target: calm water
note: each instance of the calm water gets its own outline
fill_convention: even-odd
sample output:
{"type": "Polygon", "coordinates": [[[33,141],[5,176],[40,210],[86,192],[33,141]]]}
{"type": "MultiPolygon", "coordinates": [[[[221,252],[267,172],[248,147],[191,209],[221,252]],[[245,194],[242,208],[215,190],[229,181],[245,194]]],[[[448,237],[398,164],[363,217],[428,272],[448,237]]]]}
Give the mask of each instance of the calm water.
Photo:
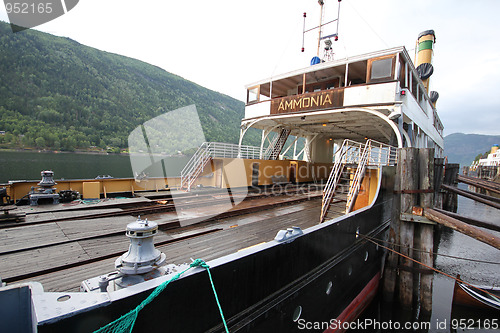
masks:
{"type": "MultiPolygon", "coordinates": [[[[15,151],[0,151],[0,183],[4,183],[10,180],[37,180],[41,179],[41,171],[46,170],[50,170],[54,171],[54,179],[92,179],[100,175],[109,175],[115,178],[128,178],[133,177],[133,173],[129,156],[113,154],[106,155],[102,154],[58,153],[19,152],[15,151]]],[[[168,176],[176,176],[180,174],[180,171],[187,161],[187,157],[173,157],[168,160],[168,176]]],[[[145,170],[151,176],[161,176],[163,173],[158,162],[155,167],[145,170]]],[[[148,164],[150,158],[144,157],[144,161],[148,164]]]]}
{"type": "MultiPolygon", "coordinates": [[[[405,322],[430,324],[430,328],[411,330],[400,330],[404,332],[446,333],[451,332],[500,332],[500,330],[470,329],[465,325],[466,329],[453,329],[451,323],[457,324],[461,318],[464,324],[475,323],[479,321],[483,324],[495,319],[500,326],[500,318],[498,312],[492,312],[486,313],[482,311],[459,308],[452,308],[452,302],[454,283],[452,279],[435,272],[433,284],[433,308],[430,316],[414,311],[403,311],[398,303],[390,305],[377,299],[365,313],[363,319],[369,319],[385,323],[391,321],[405,322]]],[[[500,287],[500,250],[460,233],[444,227],[438,238],[438,255],[435,260],[435,268],[453,276],[460,274],[463,280],[473,284],[500,287]],[[487,262],[479,262],[446,257],[439,254],[484,261],[487,262]]],[[[500,214],[497,209],[476,202],[470,199],[458,196],[458,214],[500,225],[500,214]]],[[[500,237],[500,232],[487,231],[500,237]]],[[[387,332],[391,331],[382,329],[374,332],[387,332]]],[[[465,184],[460,184],[459,188],[466,189],[465,184]]],[[[362,329],[355,332],[362,332],[362,329]]]]}
{"type": "Polygon", "coordinates": [[[112,154],[108,155],[79,154],[75,153],[48,153],[26,152],[12,152],[0,152],[0,182],[6,182],[10,180],[36,180],[41,179],[40,173],[44,170],[53,170],[55,179],[91,179],[101,175],[110,175],[116,178],[128,177],[132,177],[132,171],[128,156],[112,154]]]}

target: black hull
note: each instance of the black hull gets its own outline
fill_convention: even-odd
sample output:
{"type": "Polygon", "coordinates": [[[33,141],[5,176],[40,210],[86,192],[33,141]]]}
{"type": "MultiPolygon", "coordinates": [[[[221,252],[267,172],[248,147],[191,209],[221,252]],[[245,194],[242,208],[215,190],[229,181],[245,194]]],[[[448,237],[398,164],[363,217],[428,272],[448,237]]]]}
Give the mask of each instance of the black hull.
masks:
{"type": "MultiPolygon", "coordinates": [[[[382,239],[386,233],[391,216],[394,168],[384,168],[380,189],[375,203],[370,207],[305,230],[303,235],[287,243],[271,242],[209,262],[213,279],[230,332],[298,332],[303,330],[323,332],[328,328],[325,324],[342,315],[345,320],[354,319],[369,302],[377,287],[384,251],[365,239],[363,234],[382,239]]],[[[223,332],[224,328],[206,270],[198,268],[187,272],[184,277],[170,284],[162,294],[140,312],[133,332],[153,332],[157,331],[182,332],[223,332]]],[[[135,307],[151,293],[151,288],[144,292],[113,301],[110,305],[79,314],[56,322],[39,326],[39,332],[89,332],[107,324],[135,307]]]]}

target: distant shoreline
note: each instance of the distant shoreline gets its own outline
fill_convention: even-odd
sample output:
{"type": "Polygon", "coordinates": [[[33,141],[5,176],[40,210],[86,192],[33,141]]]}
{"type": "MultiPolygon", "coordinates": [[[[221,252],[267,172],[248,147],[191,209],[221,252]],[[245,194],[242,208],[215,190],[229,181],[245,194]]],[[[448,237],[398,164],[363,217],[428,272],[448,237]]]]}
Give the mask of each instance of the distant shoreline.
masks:
{"type": "MultiPolygon", "coordinates": [[[[67,151],[49,150],[45,149],[41,150],[37,149],[24,149],[4,148],[0,148],[0,152],[18,152],[41,153],[64,154],[86,154],[91,155],[114,156],[128,156],[132,155],[128,152],[113,153],[102,151],[67,151]]],[[[163,154],[153,153],[152,156],[158,156],[180,158],[192,155],[167,155],[163,154]]],[[[145,152],[141,152],[139,153],[134,153],[135,156],[140,155],[149,156],[149,154],[145,152]]]]}
{"type": "Polygon", "coordinates": [[[65,154],[78,154],[101,155],[117,155],[128,156],[131,154],[123,152],[117,153],[111,153],[104,151],[61,151],[57,150],[41,149],[26,149],[4,148],[0,148],[0,152],[23,152],[42,153],[65,154]]]}

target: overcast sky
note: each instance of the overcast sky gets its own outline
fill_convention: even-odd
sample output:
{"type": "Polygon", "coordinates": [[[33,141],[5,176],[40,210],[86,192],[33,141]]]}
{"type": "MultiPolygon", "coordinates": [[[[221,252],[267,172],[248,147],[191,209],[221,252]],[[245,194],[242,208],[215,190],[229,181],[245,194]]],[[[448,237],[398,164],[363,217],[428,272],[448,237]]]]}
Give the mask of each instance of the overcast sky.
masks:
{"type": "MultiPolygon", "coordinates": [[[[244,85],[278,74],[307,66],[315,54],[316,32],[306,34],[306,51],[301,54],[303,12],[307,12],[306,28],[317,26],[319,19],[319,6],[316,0],[260,0],[244,1],[228,0],[215,1],[83,0],[65,15],[34,29],[71,38],[82,44],[145,61],[213,90],[223,93],[243,101],[246,95],[244,85]]],[[[417,35],[424,30],[435,29],[436,42],[433,64],[435,69],[429,87],[441,94],[437,104],[438,112],[445,127],[445,135],[457,132],[500,135],[500,45],[498,35],[500,31],[500,0],[412,0],[342,0],[340,14],[339,42],[334,43],[336,59],[397,46],[405,46],[413,56],[417,35]]],[[[336,17],[337,0],[325,0],[326,20],[336,17]]],[[[0,12],[0,20],[8,21],[4,6],[0,12]]]]}

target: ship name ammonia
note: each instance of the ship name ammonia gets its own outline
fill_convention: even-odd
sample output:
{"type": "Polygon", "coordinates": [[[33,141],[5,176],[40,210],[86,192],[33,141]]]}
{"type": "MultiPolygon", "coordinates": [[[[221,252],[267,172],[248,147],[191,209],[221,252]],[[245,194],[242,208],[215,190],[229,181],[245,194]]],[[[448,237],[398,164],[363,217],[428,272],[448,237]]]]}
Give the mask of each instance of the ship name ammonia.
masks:
{"type": "Polygon", "coordinates": [[[314,106],[319,107],[332,106],[332,101],[330,95],[326,94],[327,95],[321,95],[314,97],[315,96],[307,97],[300,97],[295,99],[289,100],[282,100],[278,107],[278,112],[286,112],[290,110],[298,110],[300,109],[314,107],[314,106]]]}
{"type": "Polygon", "coordinates": [[[279,114],[303,111],[316,111],[341,106],[343,102],[343,89],[331,89],[333,90],[315,92],[273,99],[271,103],[271,114],[279,114]]]}

